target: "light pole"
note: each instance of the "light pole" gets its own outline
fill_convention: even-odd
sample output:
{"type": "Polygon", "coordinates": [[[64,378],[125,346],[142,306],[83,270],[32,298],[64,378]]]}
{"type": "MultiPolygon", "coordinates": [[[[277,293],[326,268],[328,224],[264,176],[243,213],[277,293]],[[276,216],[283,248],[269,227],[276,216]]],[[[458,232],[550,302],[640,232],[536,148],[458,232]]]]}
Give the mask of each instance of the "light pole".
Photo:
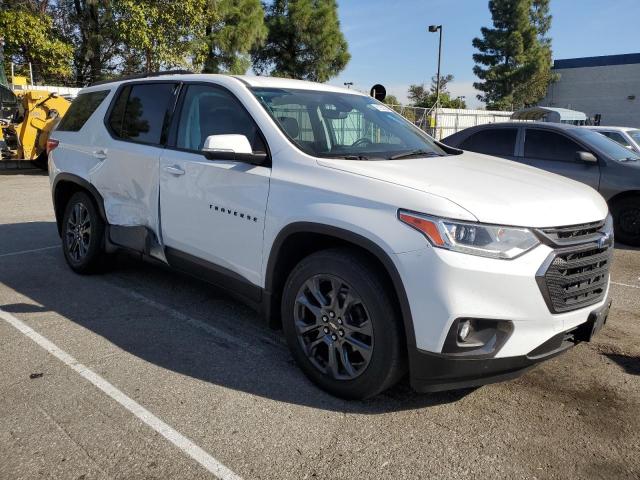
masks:
{"type": "Polygon", "coordinates": [[[344,85],[349,89],[350,89],[352,85],[353,87],[354,82],[344,82],[344,85]]]}
{"type": "Polygon", "coordinates": [[[431,25],[427,28],[429,32],[434,33],[439,32],[438,64],[437,67],[436,100],[435,107],[435,120],[434,124],[435,128],[434,136],[437,140],[438,132],[438,113],[439,109],[440,89],[440,70],[441,62],[442,42],[442,38],[443,32],[442,25],[431,25]]]}

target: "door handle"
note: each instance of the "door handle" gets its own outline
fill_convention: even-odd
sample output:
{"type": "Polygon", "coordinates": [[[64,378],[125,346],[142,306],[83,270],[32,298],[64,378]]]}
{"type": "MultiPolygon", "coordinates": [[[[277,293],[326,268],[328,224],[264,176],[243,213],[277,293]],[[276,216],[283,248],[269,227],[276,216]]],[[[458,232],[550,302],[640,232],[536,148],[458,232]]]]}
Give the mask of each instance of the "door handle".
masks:
{"type": "Polygon", "coordinates": [[[166,166],[162,169],[166,172],[176,176],[180,176],[185,174],[185,171],[181,168],[177,166],[166,166]]]}
{"type": "Polygon", "coordinates": [[[103,149],[101,149],[92,152],[93,157],[94,157],[101,161],[105,159],[107,155],[107,151],[103,149]]]}

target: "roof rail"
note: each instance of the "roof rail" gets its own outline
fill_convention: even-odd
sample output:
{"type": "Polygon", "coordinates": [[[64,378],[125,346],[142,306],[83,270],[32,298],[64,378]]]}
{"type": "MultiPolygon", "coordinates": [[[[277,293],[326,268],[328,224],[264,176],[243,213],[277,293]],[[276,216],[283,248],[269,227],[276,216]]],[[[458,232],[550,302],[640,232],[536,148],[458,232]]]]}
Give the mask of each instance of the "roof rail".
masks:
{"type": "Polygon", "coordinates": [[[89,86],[94,86],[106,84],[115,82],[138,79],[152,77],[168,75],[189,74],[194,74],[194,72],[189,70],[185,70],[177,69],[179,70],[174,70],[151,72],[146,73],[124,76],[107,80],[99,81],[91,83],[89,86]]]}

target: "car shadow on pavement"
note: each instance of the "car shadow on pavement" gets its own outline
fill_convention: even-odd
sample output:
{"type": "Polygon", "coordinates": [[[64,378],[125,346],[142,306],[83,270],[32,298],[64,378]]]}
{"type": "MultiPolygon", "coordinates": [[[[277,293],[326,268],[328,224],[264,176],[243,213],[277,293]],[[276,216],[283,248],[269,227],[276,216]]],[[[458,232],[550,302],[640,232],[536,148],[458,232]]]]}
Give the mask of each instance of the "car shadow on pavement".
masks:
{"type": "Polygon", "coordinates": [[[640,249],[640,247],[636,247],[625,244],[619,242],[615,242],[615,249],[620,250],[639,251],[640,249]]]}
{"type": "MultiPolygon", "coordinates": [[[[372,399],[364,401],[345,401],[328,395],[309,382],[295,364],[286,347],[257,313],[208,284],[139,260],[129,255],[116,255],[105,274],[86,276],[76,275],[67,267],[60,249],[50,249],[45,251],[0,257],[0,288],[14,290],[18,295],[2,292],[5,298],[15,295],[15,301],[0,304],[1,309],[15,314],[45,336],[38,323],[52,312],[98,335],[125,352],[164,369],[224,387],[283,402],[348,413],[373,414],[416,409],[456,402],[470,393],[471,389],[420,395],[413,391],[405,379],[391,389],[372,399]]],[[[27,235],[50,240],[57,235],[54,221],[0,225],[0,251],[19,251],[19,239],[27,235]]],[[[49,339],[55,343],[64,342],[66,337],[56,330],[49,339]]],[[[74,339],[73,347],[83,344],[79,337],[74,339]]],[[[72,326],[68,326],[69,331],[77,332],[72,326]]],[[[78,355],[73,349],[69,354],[78,355]]]]}
{"type": "Polygon", "coordinates": [[[629,374],[634,375],[640,376],[640,357],[620,354],[606,353],[604,354],[618,365],[623,368],[625,372],[629,374]]]}

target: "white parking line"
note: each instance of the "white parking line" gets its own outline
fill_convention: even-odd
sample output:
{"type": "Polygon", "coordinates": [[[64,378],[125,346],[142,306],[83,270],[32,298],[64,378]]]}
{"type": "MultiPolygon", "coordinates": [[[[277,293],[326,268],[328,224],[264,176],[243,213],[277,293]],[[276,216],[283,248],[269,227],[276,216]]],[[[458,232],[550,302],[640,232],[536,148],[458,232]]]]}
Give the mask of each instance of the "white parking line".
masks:
{"type": "Polygon", "coordinates": [[[7,253],[3,254],[0,254],[0,258],[20,255],[39,252],[54,249],[61,248],[60,245],[53,245],[55,246],[51,246],[34,249],[20,251],[7,253]]]}
{"type": "Polygon", "coordinates": [[[0,317],[79,374],[121,405],[158,433],[163,436],[182,451],[189,456],[211,473],[222,480],[242,480],[239,476],[222,464],[197,445],[147,410],[114,386],[41,335],[14,316],[0,309],[0,317]]]}
{"type": "Polygon", "coordinates": [[[628,287],[633,288],[640,289],[640,286],[633,285],[622,283],[611,281],[611,284],[628,287]]]}

